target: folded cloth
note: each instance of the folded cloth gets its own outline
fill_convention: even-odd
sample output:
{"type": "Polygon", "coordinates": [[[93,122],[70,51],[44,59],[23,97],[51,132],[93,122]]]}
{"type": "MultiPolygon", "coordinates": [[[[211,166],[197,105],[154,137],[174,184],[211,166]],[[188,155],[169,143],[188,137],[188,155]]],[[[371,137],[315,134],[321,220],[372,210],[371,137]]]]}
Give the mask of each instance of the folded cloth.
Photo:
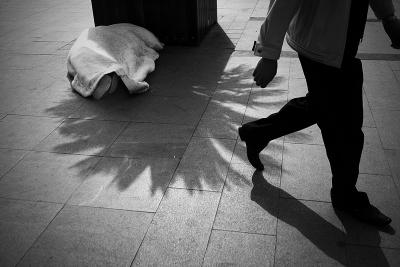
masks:
{"type": "Polygon", "coordinates": [[[97,89],[102,92],[98,96],[102,96],[112,85],[113,75],[108,75],[114,73],[120,77],[128,89],[130,93],[140,93],[148,90],[149,84],[144,81],[148,73],[152,72],[155,68],[155,61],[160,55],[155,51],[163,48],[163,44],[149,31],[141,27],[132,24],[124,23],[107,26],[100,26],[91,28],[84,30],[75,42],[69,52],[67,61],[68,77],[72,88],[85,97],[95,94],[97,89]]]}

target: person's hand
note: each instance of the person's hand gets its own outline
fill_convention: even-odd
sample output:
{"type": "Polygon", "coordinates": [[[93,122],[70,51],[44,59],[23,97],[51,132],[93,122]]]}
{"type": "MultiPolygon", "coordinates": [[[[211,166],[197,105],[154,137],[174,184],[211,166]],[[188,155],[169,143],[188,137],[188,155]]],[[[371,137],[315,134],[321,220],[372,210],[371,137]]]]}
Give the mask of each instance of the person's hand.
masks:
{"type": "Polygon", "coordinates": [[[398,49],[400,49],[400,21],[395,15],[391,16],[382,20],[382,22],[384,29],[391,40],[392,42],[392,47],[398,49]]]}
{"type": "Polygon", "coordinates": [[[277,61],[275,60],[265,58],[261,58],[258,63],[253,73],[254,80],[256,83],[256,85],[262,87],[260,88],[265,88],[269,83],[275,76],[277,72],[277,61]]]}

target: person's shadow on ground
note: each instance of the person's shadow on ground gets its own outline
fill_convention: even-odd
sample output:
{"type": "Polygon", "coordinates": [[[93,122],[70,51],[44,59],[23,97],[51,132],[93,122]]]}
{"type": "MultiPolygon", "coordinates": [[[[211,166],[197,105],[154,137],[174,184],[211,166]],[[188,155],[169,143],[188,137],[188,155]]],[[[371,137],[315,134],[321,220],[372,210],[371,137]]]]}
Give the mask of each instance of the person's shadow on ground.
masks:
{"type": "MultiPolygon", "coordinates": [[[[322,217],[302,202],[278,187],[271,184],[265,179],[263,173],[259,171],[255,171],[252,176],[253,187],[251,191],[251,199],[272,215],[278,218],[279,222],[294,227],[299,232],[323,253],[335,261],[345,266],[366,266],[363,264],[357,263],[360,259],[355,259],[349,253],[348,245],[346,237],[351,234],[352,229],[355,230],[355,221],[347,215],[340,212],[335,212],[343,225],[344,231],[322,217]],[[280,207],[276,208],[276,201],[272,201],[271,196],[279,196],[278,206],[280,207]]],[[[364,259],[361,262],[369,262],[376,266],[386,267],[390,265],[383,252],[379,247],[381,239],[378,231],[383,231],[393,235],[396,231],[390,226],[383,229],[379,229],[370,227],[368,234],[369,240],[376,248],[373,253],[367,255],[363,254],[364,259]]],[[[283,236],[280,245],[280,226],[277,231],[278,238],[278,242],[277,246],[294,244],[296,235],[290,234],[287,241],[283,236]]],[[[308,248],[295,247],[296,250],[303,250],[308,248]]],[[[307,253],[312,259],[313,255],[307,253]]],[[[310,262],[307,258],[305,261],[310,262]]]]}

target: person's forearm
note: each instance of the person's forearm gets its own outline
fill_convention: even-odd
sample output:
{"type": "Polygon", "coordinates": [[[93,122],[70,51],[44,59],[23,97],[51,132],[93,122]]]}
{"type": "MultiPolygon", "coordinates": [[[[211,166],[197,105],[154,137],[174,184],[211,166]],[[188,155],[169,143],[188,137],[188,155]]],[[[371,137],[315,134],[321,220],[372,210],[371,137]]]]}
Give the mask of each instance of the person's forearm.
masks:
{"type": "Polygon", "coordinates": [[[384,19],[388,17],[393,16],[395,12],[394,6],[392,0],[370,0],[370,5],[374,13],[378,19],[384,19]]]}

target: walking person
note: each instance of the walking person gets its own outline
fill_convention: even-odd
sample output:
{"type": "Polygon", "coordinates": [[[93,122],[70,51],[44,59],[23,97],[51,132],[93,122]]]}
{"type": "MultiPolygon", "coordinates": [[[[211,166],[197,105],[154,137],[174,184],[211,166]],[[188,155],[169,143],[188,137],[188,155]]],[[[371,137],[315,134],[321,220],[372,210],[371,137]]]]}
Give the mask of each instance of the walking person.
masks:
{"type": "Polygon", "coordinates": [[[277,64],[286,32],[287,42],[297,52],[307,82],[308,92],[306,96],[290,100],[280,111],[267,117],[244,124],[239,130],[239,136],[246,144],[248,161],[258,170],[263,170],[264,166],[259,158],[259,154],[272,140],[310,126],[317,123],[321,131],[332,174],[331,200],[335,209],[344,211],[365,222],[379,226],[389,225],[392,220],[370,204],[367,194],[357,190],[356,185],[364,140],[364,135],[362,131],[363,117],[362,94],[363,74],[361,61],[356,56],[359,43],[363,36],[369,5],[367,0],[310,1],[292,0],[275,0],[271,5],[266,19],[261,27],[258,43],[255,44],[255,55],[261,56],[253,74],[256,84],[264,88],[276,76],[277,64]]]}

